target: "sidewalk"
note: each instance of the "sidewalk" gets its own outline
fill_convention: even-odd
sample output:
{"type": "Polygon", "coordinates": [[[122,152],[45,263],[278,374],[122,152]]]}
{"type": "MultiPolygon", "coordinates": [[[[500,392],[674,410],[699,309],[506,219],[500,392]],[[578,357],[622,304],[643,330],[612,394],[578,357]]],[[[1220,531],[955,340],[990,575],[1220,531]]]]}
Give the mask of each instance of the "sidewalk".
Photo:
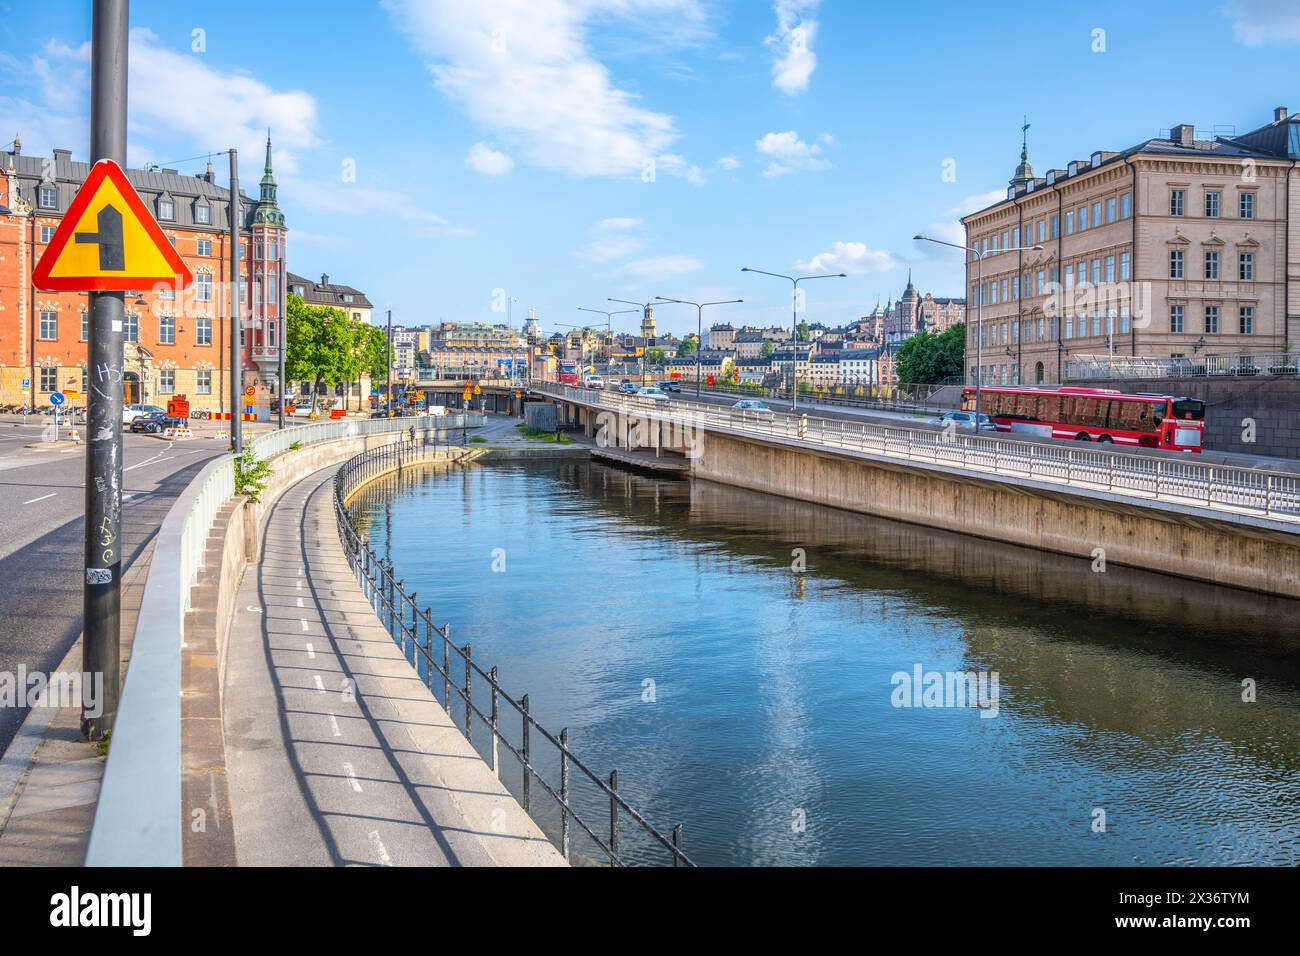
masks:
{"type": "Polygon", "coordinates": [[[240,588],[229,643],[224,706],[227,770],[239,865],[409,865],[414,866],[565,865],[562,858],[449,719],[374,615],[344,557],[333,513],[331,468],[303,480],[280,496],[269,517],[259,564],[248,569],[240,588]]]}
{"type": "MultiPolygon", "coordinates": [[[[0,763],[0,866],[79,866],[83,864],[106,760],[99,753],[98,745],[80,740],[80,706],[55,708],[33,707],[0,763]]],[[[143,589],[154,550],[151,542],[123,576],[121,624],[121,677],[125,680],[143,589]]],[[[80,637],[58,666],[59,673],[80,673],[82,658],[82,642],[80,637]]]]}

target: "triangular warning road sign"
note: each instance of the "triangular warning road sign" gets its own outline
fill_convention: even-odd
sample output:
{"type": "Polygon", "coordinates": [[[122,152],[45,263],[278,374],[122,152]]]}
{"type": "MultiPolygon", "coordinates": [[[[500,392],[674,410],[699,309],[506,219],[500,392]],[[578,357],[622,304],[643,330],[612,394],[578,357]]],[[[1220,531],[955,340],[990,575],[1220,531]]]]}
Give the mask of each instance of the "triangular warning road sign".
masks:
{"type": "Polygon", "coordinates": [[[108,159],[97,162],[75,197],[34,272],[33,285],[44,291],[138,291],[157,283],[166,283],[172,288],[185,288],[193,283],[193,276],[117,163],[108,159]]]}

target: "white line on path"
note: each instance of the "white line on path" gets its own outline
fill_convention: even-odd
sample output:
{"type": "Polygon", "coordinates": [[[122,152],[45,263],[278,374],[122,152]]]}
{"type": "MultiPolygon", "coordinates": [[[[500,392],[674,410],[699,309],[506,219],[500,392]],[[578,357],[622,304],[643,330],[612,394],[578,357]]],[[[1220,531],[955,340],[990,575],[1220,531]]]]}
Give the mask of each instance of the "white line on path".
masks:
{"type": "Polygon", "coordinates": [[[303,632],[305,633],[309,631],[309,626],[308,622],[305,618],[301,620],[301,624],[303,632]]]}
{"type": "Polygon", "coordinates": [[[314,660],[316,656],[314,650],[313,644],[307,642],[306,649],[309,660],[314,660]]]}
{"type": "Polygon", "coordinates": [[[298,599],[297,597],[297,606],[300,608],[304,607],[304,605],[303,598],[299,597],[298,599]]]}
{"type": "Polygon", "coordinates": [[[329,717],[334,737],[342,737],[336,716],[333,712],[329,712],[329,717]]]}
{"type": "Polygon", "coordinates": [[[352,764],[346,761],[343,765],[346,774],[349,779],[350,785],[354,791],[359,793],[363,792],[362,788],[356,777],[352,764]]]}
{"type": "Polygon", "coordinates": [[[23,503],[25,506],[34,504],[57,496],[57,493],[52,493],[23,503]]]}
{"type": "Polygon", "coordinates": [[[320,675],[314,675],[314,680],[319,694],[323,694],[326,692],[323,683],[322,679],[320,675]]]}
{"type": "Polygon", "coordinates": [[[378,831],[371,831],[368,836],[379,858],[381,865],[387,867],[391,866],[391,859],[379,836],[378,831]]]}

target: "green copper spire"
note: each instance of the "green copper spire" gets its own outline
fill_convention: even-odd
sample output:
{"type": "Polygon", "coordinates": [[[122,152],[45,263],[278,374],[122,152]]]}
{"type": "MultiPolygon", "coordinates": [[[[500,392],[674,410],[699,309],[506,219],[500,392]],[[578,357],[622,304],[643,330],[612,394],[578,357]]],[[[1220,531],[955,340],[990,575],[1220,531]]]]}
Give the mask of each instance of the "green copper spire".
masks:
{"type": "Polygon", "coordinates": [[[253,224],[284,227],[285,223],[284,217],[277,204],[277,184],[273,174],[271,134],[268,129],[265,168],[260,185],[260,200],[254,214],[253,224]]]}

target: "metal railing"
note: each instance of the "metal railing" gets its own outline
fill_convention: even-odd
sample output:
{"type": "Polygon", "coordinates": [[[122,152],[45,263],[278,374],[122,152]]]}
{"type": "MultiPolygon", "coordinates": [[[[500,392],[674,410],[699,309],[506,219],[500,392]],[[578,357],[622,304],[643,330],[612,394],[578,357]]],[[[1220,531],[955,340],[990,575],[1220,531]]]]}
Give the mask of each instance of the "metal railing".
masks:
{"type": "Polygon", "coordinates": [[[1102,449],[1093,444],[1081,447],[917,429],[774,413],[758,413],[679,402],[662,402],[614,393],[534,383],[533,391],[587,405],[728,433],[764,436],[834,449],[927,463],[970,471],[1129,494],[1135,500],[1156,499],[1221,511],[1227,517],[1250,511],[1283,521],[1300,523],[1300,475],[1198,462],[1191,458],[1146,456],[1102,449]]]}
{"type": "Polygon", "coordinates": [[[1121,379],[1281,376],[1300,374],[1300,353],[1286,351],[1263,352],[1165,357],[1082,355],[1064,365],[1065,381],[1098,381],[1121,379]]]}
{"type": "Polygon", "coordinates": [[[500,752],[503,747],[517,763],[522,775],[520,803],[532,815],[534,781],[552,800],[560,815],[559,849],[566,860],[573,860],[571,841],[573,827],[584,833],[611,866],[630,864],[620,845],[622,820],[630,821],[649,842],[667,852],[674,866],[695,866],[682,850],[683,826],[677,825],[666,837],[620,796],[617,770],[605,778],[592,771],[570,750],[568,728],[553,734],[531,715],[528,694],[516,699],[502,688],[496,666],[486,671],[473,657],[471,643],[459,647],[450,640],[451,624],[435,625],[429,608],[420,609],[415,592],[407,593],[404,581],[397,578],[392,562],[378,559],[358,530],[347,507],[347,500],[366,483],[409,466],[445,458],[440,450],[403,444],[374,449],[349,460],[339,469],[334,482],[335,513],[345,554],[372,608],[435,698],[439,698],[437,684],[443,685],[440,702],[469,742],[474,745],[474,719],[490,732],[489,752],[483,756],[499,780],[501,775],[500,752]],[[601,823],[588,822],[573,805],[573,773],[595,787],[609,812],[601,823]],[[559,781],[554,786],[539,769],[536,743],[550,744],[559,763],[559,781]],[[519,744],[513,743],[503,730],[503,710],[519,723],[519,744]],[[490,704],[487,712],[481,710],[474,692],[476,674],[480,685],[485,681],[490,704]],[[457,702],[464,723],[453,716],[453,702],[457,702]]]}

